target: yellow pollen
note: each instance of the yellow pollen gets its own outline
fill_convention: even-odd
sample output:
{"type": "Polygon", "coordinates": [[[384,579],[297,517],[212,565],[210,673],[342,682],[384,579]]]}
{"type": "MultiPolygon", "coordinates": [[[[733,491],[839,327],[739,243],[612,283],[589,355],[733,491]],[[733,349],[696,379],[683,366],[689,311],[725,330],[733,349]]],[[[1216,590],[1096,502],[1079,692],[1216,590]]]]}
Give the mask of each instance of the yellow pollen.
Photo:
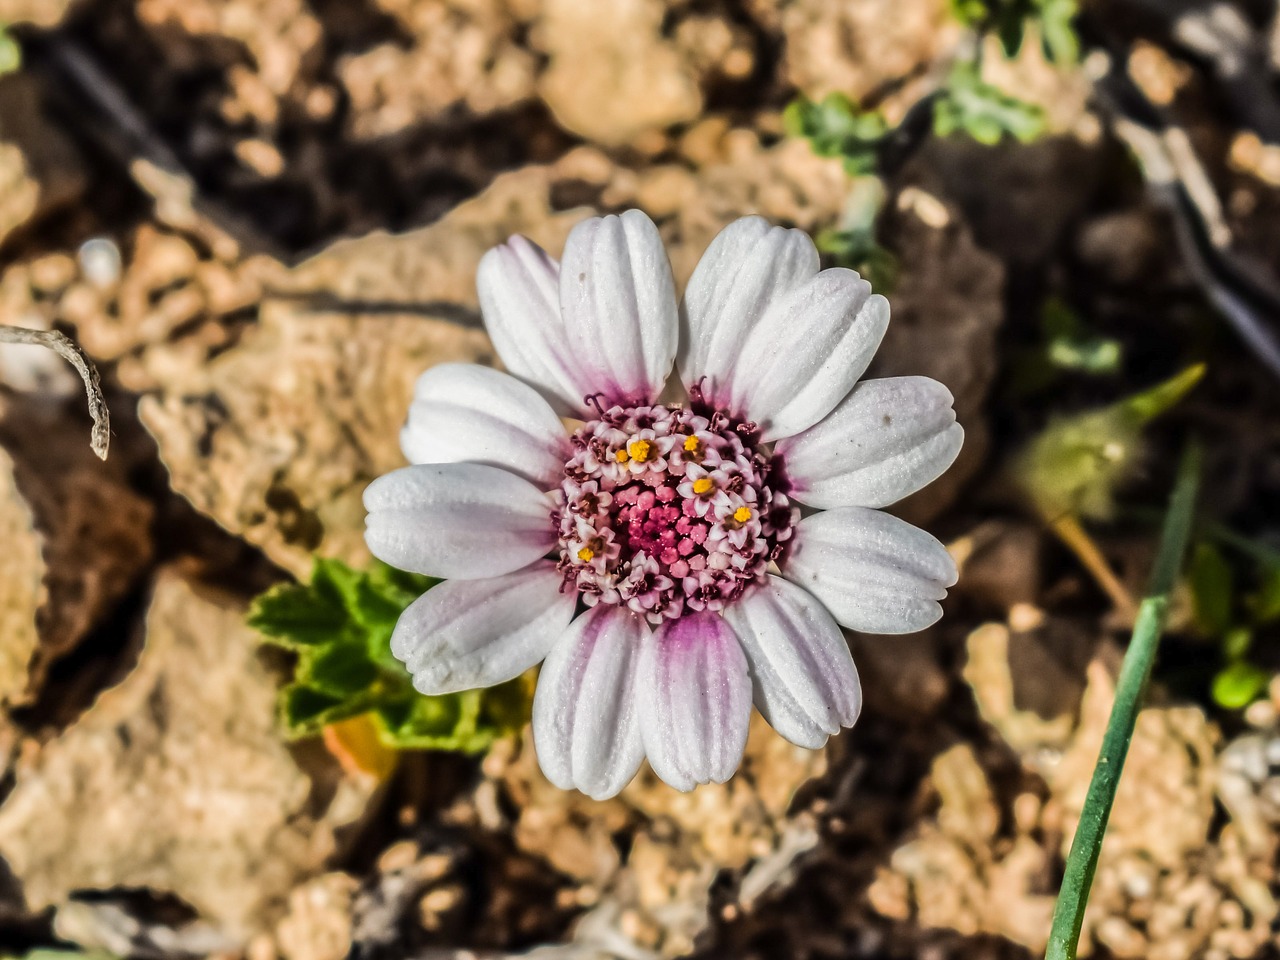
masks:
{"type": "Polygon", "coordinates": [[[701,444],[700,440],[695,436],[687,436],[683,445],[684,450],[688,452],[695,452],[700,448],[701,444]]]}
{"type": "Polygon", "coordinates": [[[629,444],[628,448],[631,458],[640,463],[646,462],[649,458],[651,450],[651,445],[649,441],[643,440],[637,440],[629,444]]]}
{"type": "Polygon", "coordinates": [[[619,449],[615,454],[615,458],[618,463],[624,463],[631,459],[626,449],[619,449]]]}
{"type": "Polygon", "coordinates": [[[733,519],[739,523],[744,523],[751,519],[752,513],[748,507],[743,506],[738,508],[733,515],[733,519]]]}
{"type": "Polygon", "coordinates": [[[692,488],[695,494],[700,495],[704,495],[710,492],[714,489],[714,481],[709,477],[703,477],[694,481],[692,488]]]}
{"type": "Polygon", "coordinates": [[[584,547],[579,550],[577,555],[580,560],[585,563],[589,562],[595,557],[595,552],[589,547],[584,547]]]}

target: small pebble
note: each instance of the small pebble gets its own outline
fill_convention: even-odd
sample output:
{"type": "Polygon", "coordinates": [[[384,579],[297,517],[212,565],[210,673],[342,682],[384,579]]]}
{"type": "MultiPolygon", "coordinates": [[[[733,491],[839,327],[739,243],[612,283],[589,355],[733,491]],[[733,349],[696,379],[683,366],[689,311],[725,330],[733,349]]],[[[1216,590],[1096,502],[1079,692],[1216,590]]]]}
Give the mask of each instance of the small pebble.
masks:
{"type": "Polygon", "coordinates": [[[88,240],[79,248],[78,257],[81,272],[85,279],[95,286],[106,289],[113,286],[119,282],[122,272],[122,256],[116,244],[111,239],[99,237],[88,240]]]}

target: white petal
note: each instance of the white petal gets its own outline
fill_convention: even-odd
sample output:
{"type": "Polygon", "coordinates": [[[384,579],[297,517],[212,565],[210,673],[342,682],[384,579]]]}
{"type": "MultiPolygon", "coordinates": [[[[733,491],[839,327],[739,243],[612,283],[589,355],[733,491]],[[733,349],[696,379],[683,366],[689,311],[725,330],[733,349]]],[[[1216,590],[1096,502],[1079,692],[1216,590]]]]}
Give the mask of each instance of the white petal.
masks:
{"type": "Polygon", "coordinates": [[[826,269],[775,302],[747,336],[734,376],[730,412],[759,423],[765,442],[799,433],[825,417],[848,393],[869,364],[889,323],[889,304],[851,269],[826,269]]]}
{"type": "Polygon", "coordinates": [[[680,350],[677,361],[683,383],[690,389],[700,382],[704,398],[714,404],[728,403],[732,378],[745,337],[778,299],[818,273],[820,265],[818,252],[809,236],[803,231],[773,226],[759,216],[739,218],[720,232],[703,254],[690,279],[681,304],[680,350]]]}
{"type": "Polygon", "coordinates": [[[546,489],[556,484],[569,454],[566,432],[554,411],[535,390],[512,376],[474,364],[442,364],[428,370],[418,378],[406,425],[401,432],[401,445],[407,460],[415,464],[466,462],[485,463],[507,469],[546,489]]]}
{"type": "Polygon", "coordinates": [[[814,594],[843,626],[868,633],[897,634],[918,631],[937,621],[941,615],[940,601],[956,580],[956,565],[941,543],[924,531],[881,511],[858,507],[848,507],[817,513],[798,523],[783,569],[784,576],[814,594]]]}
{"type": "Polygon", "coordinates": [[[670,264],[655,226],[644,213],[631,209],[623,214],[585,220],[574,227],[566,242],[560,278],[560,302],[567,338],[586,393],[603,393],[605,402],[651,402],[658,397],[671,371],[677,344],[677,309],[670,264]]]}
{"type": "Polygon", "coordinates": [[[489,250],[481,260],[477,273],[477,289],[485,326],[500,358],[513,375],[537,389],[559,412],[576,414],[584,411],[583,392],[575,381],[575,370],[559,307],[559,269],[556,261],[536,244],[522,236],[514,236],[506,243],[489,250]]]}
{"type": "Polygon", "coordinates": [[[365,540],[374,556],[401,569],[446,579],[482,579],[502,575],[524,567],[546,554],[557,539],[550,517],[551,502],[530,482],[499,468],[475,463],[411,465],[374,480],[365,490],[364,504],[368,513],[365,540]]]}
{"type": "Polygon", "coordinates": [[[728,606],[723,614],[739,638],[750,667],[756,708],[781,736],[800,746],[816,750],[843,727],[852,727],[861,709],[861,688],[850,650],[837,623],[819,601],[796,585],[771,574],[764,585],[752,588],[737,602],[728,606]]]}
{"type": "Polygon", "coordinates": [[[551,560],[541,560],[517,572],[485,580],[453,580],[438,584],[406,609],[397,623],[391,639],[391,652],[407,666],[417,690],[430,696],[487,687],[508,681],[542,661],[569,624],[575,608],[576,594],[560,590],[562,578],[551,560]]]}
{"type": "Polygon", "coordinates": [[[746,658],[732,629],[720,615],[706,612],[686,615],[663,624],[645,641],[640,666],[639,700],[644,721],[643,736],[646,754],[656,775],[676,789],[686,791],[701,783],[727,781],[737,769],[745,747],[751,707],[751,685],[746,658]]]}
{"type": "Polygon", "coordinates": [[[863,381],[823,420],[801,433],[778,442],[776,450],[783,458],[792,487],[788,492],[799,502],[818,508],[845,506],[884,507],[918,490],[939,477],[954,461],[963,443],[963,429],[955,421],[951,394],[944,385],[923,376],[863,381]]]}
{"type": "Polygon", "coordinates": [[[644,755],[635,692],[638,665],[643,639],[650,631],[643,618],[622,607],[600,603],[576,619],[552,649],[540,672],[533,705],[533,733],[535,749],[541,767],[548,779],[562,789],[575,788],[598,800],[616,795],[634,776],[644,755]]]}

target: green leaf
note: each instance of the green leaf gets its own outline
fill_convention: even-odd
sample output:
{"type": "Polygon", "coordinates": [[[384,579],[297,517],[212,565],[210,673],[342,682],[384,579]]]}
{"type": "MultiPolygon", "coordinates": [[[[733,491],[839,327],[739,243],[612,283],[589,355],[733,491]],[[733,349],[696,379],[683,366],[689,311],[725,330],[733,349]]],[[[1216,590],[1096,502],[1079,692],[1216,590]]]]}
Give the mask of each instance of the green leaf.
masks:
{"type": "Polygon", "coordinates": [[[966,27],[979,28],[989,19],[991,14],[987,3],[982,0],[950,0],[950,10],[953,18],[966,27]]]}
{"type": "Polygon", "coordinates": [[[1026,20],[1020,16],[1004,16],[997,26],[997,32],[1005,55],[1009,58],[1015,57],[1021,49],[1025,31],[1026,20]]]}
{"type": "Polygon", "coordinates": [[[1085,323],[1067,304],[1054,296],[1046,300],[1041,309],[1041,327],[1045,340],[1045,354],[1052,367],[1095,375],[1108,375],[1119,371],[1123,348],[1118,340],[1103,337],[1092,332],[1085,323]]]}
{"type": "Polygon", "coordinates": [[[278,586],[257,599],[251,608],[250,623],[272,642],[298,652],[294,681],[282,689],[279,710],[288,737],[314,736],[330,724],[363,714],[371,714],[381,741],[398,749],[426,748],[472,752],[484,751],[496,738],[519,729],[529,718],[530,692],[523,677],[489,690],[434,696],[418,695],[405,668],[391,653],[389,644],[396,622],[405,609],[438,581],[375,563],[368,571],[358,571],[335,559],[316,558],[310,584],[278,586]]]}
{"type": "Polygon", "coordinates": [[[1248,627],[1238,627],[1228,631],[1223,637],[1222,642],[1223,657],[1227,661],[1243,660],[1251,649],[1253,638],[1253,630],[1248,627]]]}
{"type": "Polygon", "coordinates": [[[1210,543],[1203,542],[1196,545],[1192,555],[1189,572],[1189,579],[1197,627],[1208,636],[1221,636],[1229,630],[1233,620],[1234,578],[1232,570],[1220,551],[1210,543]]]}
{"type": "Polygon", "coordinates": [[[1079,62],[1080,48],[1079,38],[1074,24],[1078,11],[1077,0],[1039,0],[1039,23],[1046,55],[1051,62],[1064,65],[1073,65],[1079,62]]]}
{"type": "Polygon", "coordinates": [[[1280,619],[1280,566],[1266,565],[1262,567],[1262,581],[1258,590],[1250,599],[1249,605],[1255,622],[1259,624],[1266,624],[1280,619]]]}
{"type": "Polygon", "coordinates": [[[1125,654],[1116,686],[1115,699],[1073,840],[1066,860],[1062,884],[1055,907],[1045,960],[1074,960],[1085,911],[1104,836],[1146,686],[1154,661],[1178,572],[1183,563],[1194,516],[1201,469],[1201,455],[1198,446],[1190,444],[1182,458],[1166,518],[1147,596],[1140,604],[1128,650],[1125,654]]]}
{"type": "Polygon", "coordinates": [[[362,642],[356,640],[350,643],[329,645],[309,653],[299,664],[298,679],[310,687],[329,695],[346,698],[365,690],[377,681],[381,673],[377,665],[370,660],[366,648],[362,642]]]}
{"type": "Polygon", "coordinates": [[[1215,676],[1212,686],[1212,695],[1215,702],[1226,709],[1243,709],[1259,698],[1266,690],[1270,681],[1270,674],[1247,661],[1240,660],[1229,664],[1215,676]]]}
{"type": "Polygon", "coordinates": [[[784,128],[789,135],[807,139],[815,153],[821,156],[841,157],[850,176],[873,174],[878,164],[877,147],[888,131],[888,124],[878,112],[860,112],[846,96],[834,92],[818,103],[802,96],[788,105],[783,114],[784,128]]]}
{"type": "Polygon", "coordinates": [[[1142,461],[1142,427],[1154,416],[1170,408],[1198,382],[1204,371],[1203,365],[1195,365],[1162,383],[1107,406],[1052,421],[1017,454],[1012,465],[1014,478],[1046,519],[1054,520],[1065,515],[1107,519],[1113,512],[1115,491],[1131,476],[1142,461]]]}
{"type": "Polygon", "coordinates": [[[249,625],[279,645],[290,647],[302,647],[325,643],[341,635],[349,623],[349,616],[341,598],[308,586],[289,584],[276,587],[255,599],[246,618],[249,625]]]}
{"type": "Polygon", "coordinates": [[[952,71],[934,104],[934,133],[942,138],[961,131],[985,145],[996,145],[1007,135],[1028,143],[1042,135],[1045,129],[1044,115],[1040,108],[1005,93],[998,88],[981,80],[977,66],[972,63],[959,63],[952,71]]]}
{"type": "Polygon", "coordinates": [[[342,698],[330,695],[303,685],[294,683],[287,686],[282,690],[280,704],[282,719],[286,727],[292,735],[304,735],[316,732],[324,725],[326,715],[342,706],[342,698]]]}
{"type": "Polygon", "coordinates": [[[22,62],[22,54],[20,46],[13,37],[9,30],[8,24],[0,22],[0,75],[11,73],[20,69],[22,62]]]}

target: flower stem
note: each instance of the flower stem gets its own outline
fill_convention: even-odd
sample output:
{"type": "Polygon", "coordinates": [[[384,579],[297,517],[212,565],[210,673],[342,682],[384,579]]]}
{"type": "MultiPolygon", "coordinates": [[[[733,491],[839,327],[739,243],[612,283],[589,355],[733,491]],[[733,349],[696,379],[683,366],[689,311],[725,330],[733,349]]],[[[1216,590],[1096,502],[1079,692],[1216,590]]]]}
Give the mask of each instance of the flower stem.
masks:
{"type": "Polygon", "coordinates": [[[1097,762],[1065,866],[1063,881],[1055,908],[1045,960],[1074,960],[1084,915],[1103,840],[1145,687],[1150,675],[1176,578],[1182,565],[1193,520],[1200,475],[1201,454],[1198,445],[1190,443],[1184,453],[1164,523],[1159,550],[1147,595],[1139,606],[1130,644],[1124,658],[1116,688],[1116,695],[1097,762]]]}
{"type": "Polygon", "coordinates": [[[1135,605],[1132,595],[1115,574],[1095,542],[1073,514],[1066,514],[1053,521],[1051,527],[1060,540],[1071,550],[1127,621],[1135,617],[1135,605]]]}
{"type": "Polygon", "coordinates": [[[93,421],[91,436],[91,449],[101,459],[106,460],[110,438],[110,420],[97,369],[82,348],[74,341],[60,332],[36,330],[9,326],[0,326],[0,343],[32,344],[44,346],[52,350],[75,367],[85,385],[89,411],[93,421]]]}

